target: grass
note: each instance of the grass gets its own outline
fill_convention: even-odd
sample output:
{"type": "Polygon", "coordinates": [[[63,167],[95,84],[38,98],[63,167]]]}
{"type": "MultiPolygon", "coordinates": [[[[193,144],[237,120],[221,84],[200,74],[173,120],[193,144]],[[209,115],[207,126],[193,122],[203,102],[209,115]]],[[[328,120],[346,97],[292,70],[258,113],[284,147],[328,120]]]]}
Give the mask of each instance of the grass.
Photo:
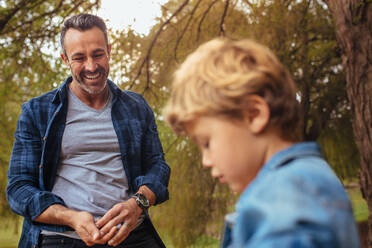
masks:
{"type": "MultiPolygon", "coordinates": [[[[195,244],[191,246],[187,246],[187,248],[216,248],[220,247],[220,242],[218,239],[211,237],[203,235],[201,237],[196,240],[195,244]]],[[[171,239],[166,235],[161,235],[161,237],[163,241],[167,248],[177,248],[172,243],[171,239]]]]}
{"type": "Polygon", "coordinates": [[[363,198],[360,190],[359,187],[353,187],[351,188],[347,188],[347,191],[353,207],[353,211],[355,218],[357,222],[366,221],[368,218],[369,212],[368,207],[364,199],[363,198]]]}
{"type": "MultiPolygon", "coordinates": [[[[2,217],[4,218],[0,218],[0,224],[1,222],[0,231],[0,248],[16,248],[18,244],[19,238],[22,230],[18,230],[18,234],[15,230],[15,220],[13,219],[6,218],[2,217]]],[[[21,227],[21,222],[19,226],[21,227]]]]}
{"type": "MultiPolygon", "coordinates": [[[[17,246],[21,230],[18,231],[18,234],[14,232],[15,226],[14,220],[9,219],[5,218],[0,218],[0,223],[3,223],[0,226],[0,248],[16,248],[17,246]]],[[[353,208],[353,212],[357,222],[364,221],[368,219],[369,211],[366,203],[362,196],[360,191],[358,187],[347,188],[347,191],[352,203],[353,208]]],[[[197,247],[210,248],[215,248],[219,247],[220,240],[211,237],[205,236],[201,236],[197,241],[194,246],[190,247],[191,248],[197,247]]],[[[164,240],[168,248],[175,248],[169,243],[171,243],[169,239],[165,238],[164,240]]]]}

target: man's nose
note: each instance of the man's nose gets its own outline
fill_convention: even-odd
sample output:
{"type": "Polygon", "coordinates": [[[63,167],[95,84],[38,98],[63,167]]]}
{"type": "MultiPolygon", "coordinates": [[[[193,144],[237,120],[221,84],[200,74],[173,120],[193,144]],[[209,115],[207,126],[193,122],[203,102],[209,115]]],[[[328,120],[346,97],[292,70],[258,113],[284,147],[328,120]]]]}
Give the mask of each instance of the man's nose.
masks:
{"type": "Polygon", "coordinates": [[[89,58],[88,58],[85,65],[85,70],[93,72],[97,69],[97,63],[93,60],[95,59],[89,58]]]}

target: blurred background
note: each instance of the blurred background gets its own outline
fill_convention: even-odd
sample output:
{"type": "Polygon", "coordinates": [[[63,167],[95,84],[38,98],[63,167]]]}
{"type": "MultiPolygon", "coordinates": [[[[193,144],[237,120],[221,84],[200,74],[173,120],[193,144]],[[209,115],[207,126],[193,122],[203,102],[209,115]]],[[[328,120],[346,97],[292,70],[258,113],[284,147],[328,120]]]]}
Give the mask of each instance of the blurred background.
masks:
{"type": "Polygon", "coordinates": [[[325,157],[345,186],[353,203],[354,214],[365,236],[369,211],[360,189],[361,157],[353,133],[353,105],[348,98],[346,77],[341,58],[342,52],[337,43],[334,18],[326,2],[314,0],[135,0],[0,0],[0,215],[0,248],[12,248],[17,246],[23,218],[12,213],[8,206],[5,194],[7,179],[6,175],[21,104],[33,97],[58,87],[69,73],[59,56],[61,50],[58,42],[60,27],[64,20],[71,15],[85,12],[99,15],[107,22],[112,49],[110,77],[120,88],[142,93],[154,110],[157,119],[158,129],[168,163],[172,169],[170,185],[170,200],[159,206],[150,209],[154,223],[168,247],[218,247],[224,215],[234,210],[234,203],[238,196],[230,192],[225,185],[218,184],[201,165],[199,151],[188,138],[176,137],[163,122],[161,111],[168,98],[172,73],[188,54],[200,44],[217,36],[225,36],[233,38],[252,38],[270,47],[291,72],[299,88],[298,97],[304,109],[303,116],[305,123],[303,134],[306,140],[316,140],[321,144],[325,157]]]}

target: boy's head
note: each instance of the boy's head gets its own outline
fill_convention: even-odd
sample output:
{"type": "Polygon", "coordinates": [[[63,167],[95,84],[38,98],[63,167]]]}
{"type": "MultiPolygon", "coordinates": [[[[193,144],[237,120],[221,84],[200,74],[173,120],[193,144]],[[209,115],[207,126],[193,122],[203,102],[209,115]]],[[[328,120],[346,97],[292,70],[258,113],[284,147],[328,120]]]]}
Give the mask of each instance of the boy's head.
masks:
{"type": "MultiPolygon", "coordinates": [[[[300,139],[299,133],[301,126],[299,104],[296,98],[296,87],[286,68],[282,65],[270,50],[250,40],[235,41],[224,38],[218,38],[201,45],[196,51],[189,56],[176,72],[172,87],[171,99],[164,111],[165,119],[178,134],[185,133],[195,139],[203,153],[203,164],[208,166],[208,159],[222,161],[224,156],[231,161],[231,169],[242,170],[240,175],[251,174],[250,182],[265,161],[259,161],[266,159],[254,154],[263,154],[268,144],[277,142],[286,143],[294,142],[300,139]],[[218,145],[212,146],[212,139],[220,141],[218,150],[213,150],[220,157],[210,158],[204,156],[218,145]],[[245,167],[250,167],[251,171],[243,171],[245,167]],[[231,150],[228,155],[226,150],[231,150]]],[[[219,177],[223,176],[220,171],[214,171],[214,166],[212,170],[212,175],[219,177]]],[[[225,178],[231,186],[230,178],[225,178]]],[[[242,189],[234,187],[239,191],[242,189]]]]}

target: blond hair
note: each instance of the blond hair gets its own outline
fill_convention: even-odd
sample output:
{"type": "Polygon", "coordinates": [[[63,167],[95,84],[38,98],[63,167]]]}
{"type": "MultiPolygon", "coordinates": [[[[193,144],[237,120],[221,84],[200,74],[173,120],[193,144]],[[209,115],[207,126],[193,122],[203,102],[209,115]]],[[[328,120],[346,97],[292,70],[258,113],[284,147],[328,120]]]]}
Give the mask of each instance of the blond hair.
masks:
{"type": "Polygon", "coordinates": [[[246,109],[247,97],[253,94],[261,96],[267,103],[270,109],[270,119],[269,124],[278,128],[283,139],[295,141],[299,139],[298,132],[301,126],[299,104],[296,98],[296,86],[289,73],[269,49],[251,40],[243,40],[235,41],[224,38],[217,38],[202,45],[194,52],[188,56],[184,62],[175,73],[170,100],[164,111],[165,120],[169,123],[176,133],[180,134],[185,131],[185,125],[200,116],[215,116],[220,115],[232,118],[242,118],[242,113],[246,109]]]}

